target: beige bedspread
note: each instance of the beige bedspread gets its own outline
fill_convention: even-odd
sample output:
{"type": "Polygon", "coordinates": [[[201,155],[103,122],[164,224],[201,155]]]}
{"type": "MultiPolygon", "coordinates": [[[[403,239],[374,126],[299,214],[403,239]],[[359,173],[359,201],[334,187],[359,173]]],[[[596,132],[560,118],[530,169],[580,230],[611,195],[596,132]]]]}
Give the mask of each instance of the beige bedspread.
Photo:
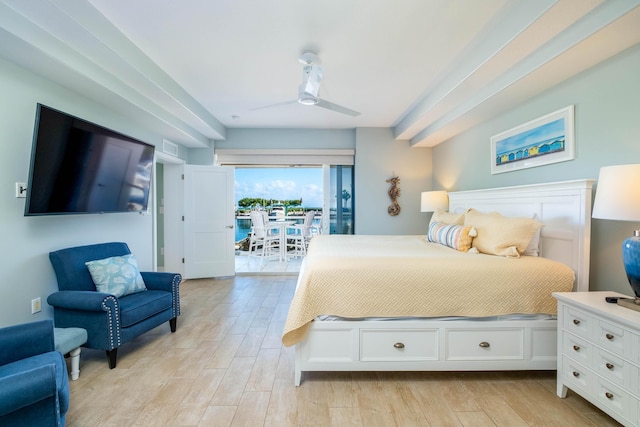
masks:
{"type": "Polygon", "coordinates": [[[299,276],[297,288],[291,304],[282,339],[283,344],[290,347],[303,339],[310,323],[319,315],[332,315],[350,318],[375,317],[418,317],[459,316],[480,317],[518,313],[538,313],[555,314],[557,310],[552,292],[571,291],[574,283],[574,271],[562,263],[539,257],[508,258],[481,254],[464,253],[427,241],[424,236],[395,236],[327,235],[313,238],[299,276]]]}

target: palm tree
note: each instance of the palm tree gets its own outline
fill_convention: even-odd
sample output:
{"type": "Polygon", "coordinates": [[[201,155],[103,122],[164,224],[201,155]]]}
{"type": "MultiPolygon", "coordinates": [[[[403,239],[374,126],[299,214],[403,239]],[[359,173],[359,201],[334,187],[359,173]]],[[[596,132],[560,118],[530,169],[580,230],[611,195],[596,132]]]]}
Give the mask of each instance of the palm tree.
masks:
{"type": "Polygon", "coordinates": [[[342,190],[343,207],[346,207],[347,205],[348,200],[351,198],[351,194],[345,189],[342,190]]]}

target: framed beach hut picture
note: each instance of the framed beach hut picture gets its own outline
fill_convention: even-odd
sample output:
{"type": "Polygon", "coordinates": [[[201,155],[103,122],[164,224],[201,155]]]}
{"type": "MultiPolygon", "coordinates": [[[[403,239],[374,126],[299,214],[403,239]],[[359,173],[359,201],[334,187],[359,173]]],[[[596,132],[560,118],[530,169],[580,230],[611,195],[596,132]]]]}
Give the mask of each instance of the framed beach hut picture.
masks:
{"type": "Polygon", "coordinates": [[[491,173],[495,174],[534,167],[575,159],[574,120],[574,106],[571,105],[491,137],[490,141],[491,147],[491,173]]]}

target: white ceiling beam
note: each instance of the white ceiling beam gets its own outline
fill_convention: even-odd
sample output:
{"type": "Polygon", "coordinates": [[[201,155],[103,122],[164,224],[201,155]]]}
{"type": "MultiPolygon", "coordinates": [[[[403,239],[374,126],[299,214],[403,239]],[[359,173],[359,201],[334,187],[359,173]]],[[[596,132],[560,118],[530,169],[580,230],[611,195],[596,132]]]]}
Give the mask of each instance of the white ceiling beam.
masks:
{"type": "MultiPolygon", "coordinates": [[[[66,70],[66,75],[71,87],[77,90],[76,78],[92,82],[90,90],[109,94],[127,101],[133,106],[161,122],[160,128],[173,127],[172,138],[188,147],[206,147],[211,139],[226,139],[226,128],[138,49],[96,10],[87,2],[69,2],[60,0],[22,1],[3,0],[0,4],[0,27],[31,47],[28,54],[40,56],[43,63],[55,64],[54,68],[66,70]],[[109,40],[109,45],[105,44],[104,40],[109,40]]],[[[23,63],[36,62],[36,58],[23,58],[23,63]]],[[[14,55],[11,60],[20,64],[14,55]]]]}
{"type": "Polygon", "coordinates": [[[465,102],[458,105],[446,114],[434,121],[410,139],[412,146],[431,147],[443,142],[440,131],[497,95],[543,66],[629,12],[640,5],[640,0],[608,0],[599,5],[556,37],[541,47],[489,84],[479,90],[465,102]]]}
{"type": "Polygon", "coordinates": [[[520,1],[516,3],[508,3],[500,14],[489,24],[485,35],[477,37],[475,43],[467,48],[450,69],[446,71],[443,77],[433,85],[419,103],[394,126],[394,135],[396,139],[411,139],[422,129],[429,124],[425,116],[482,67],[493,58],[513,40],[552,7],[558,0],[543,0],[541,1],[520,1]]]}
{"type": "MultiPolygon", "coordinates": [[[[103,105],[107,105],[111,109],[139,124],[144,128],[149,128],[149,122],[153,123],[153,131],[173,140],[180,141],[187,147],[205,147],[209,145],[210,139],[163,112],[162,110],[157,110],[158,114],[154,115],[150,112],[137,107],[129,98],[125,98],[105,88],[82,74],[76,72],[63,65],[54,58],[48,56],[31,45],[0,28],[0,39],[7,43],[0,43],[0,58],[10,58],[9,62],[33,72],[103,105]],[[41,70],[47,70],[44,75],[41,70]]],[[[66,111],[76,116],[83,117],[80,111],[66,111]]],[[[125,133],[124,129],[113,129],[125,133]]],[[[2,14],[2,5],[0,5],[0,14],[2,14]]],[[[54,104],[49,106],[60,108],[54,104]]]]}

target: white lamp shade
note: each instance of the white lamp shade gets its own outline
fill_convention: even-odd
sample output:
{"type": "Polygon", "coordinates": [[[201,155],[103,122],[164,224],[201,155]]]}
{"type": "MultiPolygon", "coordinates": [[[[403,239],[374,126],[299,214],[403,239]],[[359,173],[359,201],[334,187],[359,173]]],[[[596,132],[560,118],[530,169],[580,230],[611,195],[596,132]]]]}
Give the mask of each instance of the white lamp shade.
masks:
{"type": "Polygon", "coordinates": [[[640,221],[640,164],[631,164],[629,165],[622,165],[602,167],[599,174],[592,216],[594,218],[627,221],[640,221]]]}
{"type": "Polygon", "coordinates": [[[426,192],[421,192],[421,212],[433,212],[437,210],[448,210],[448,196],[446,191],[430,191],[426,192]]]}

